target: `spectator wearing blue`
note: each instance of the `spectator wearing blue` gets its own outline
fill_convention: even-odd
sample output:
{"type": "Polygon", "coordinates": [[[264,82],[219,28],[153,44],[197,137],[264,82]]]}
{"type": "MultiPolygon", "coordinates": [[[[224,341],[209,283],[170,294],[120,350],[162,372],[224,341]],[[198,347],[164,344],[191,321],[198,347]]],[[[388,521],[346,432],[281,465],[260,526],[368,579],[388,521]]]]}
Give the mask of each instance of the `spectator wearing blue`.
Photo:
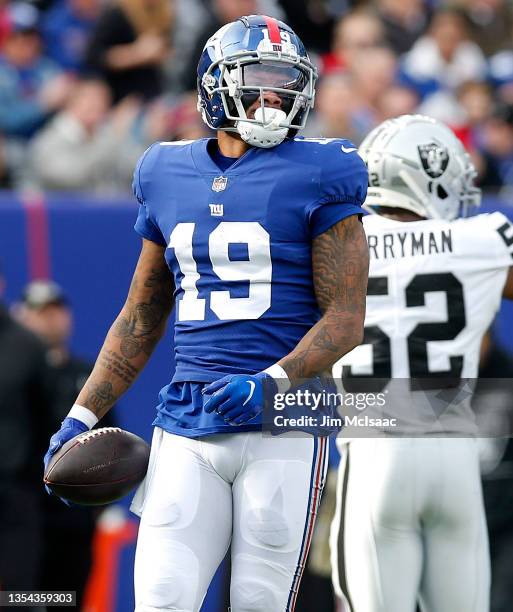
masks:
{"type": "Polygon", "coordinates": [[[70,92],[71,82],[60,70],[57,65],[43,55],[39,27],[39,15],[37,10],[29,4],[16,3],[10,6],[11,29],[0,55],[0,130],[8,137],[28,138],[40,127],[51,112],[59,108],[70,92]]]}
{"type": "Polygon", "coordinates": [[[64,69],[70,72],[80,74],[83,70],[85,53],[90,36],[100,11],[100,0],[58,0],[45,13],[42,24],[42,34],[47,55],[64,69]]]}

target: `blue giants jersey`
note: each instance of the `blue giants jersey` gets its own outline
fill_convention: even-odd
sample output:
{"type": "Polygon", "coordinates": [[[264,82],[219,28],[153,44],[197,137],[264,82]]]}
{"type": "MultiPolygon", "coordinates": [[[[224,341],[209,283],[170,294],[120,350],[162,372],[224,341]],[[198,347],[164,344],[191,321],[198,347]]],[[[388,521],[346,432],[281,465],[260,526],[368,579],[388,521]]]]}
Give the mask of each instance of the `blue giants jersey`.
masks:
{"type": "MultiPolygon", "coordinates": [[[[272,149],[251,148],[225,171],[220,171],[207,150],[209,139],[190,142],[158,143],[149,148],[139,162],[134,175],[134,188],[140,207],[135,229],[142,236],[166,247],[165,256],[175,280],[176,316],[174,331],[176,370],[172,382],[211,382],[227,374],[259,372],[289,353],[320,316],[314,293],[311,260],[311,240],[349,215],[360,214],[367,187],[367,170],[352,144],[340,139],[301,139],[287,140],[272,149]]],[[[189,435],[241,429],[225,425],[218,414],[180,415],[180,429],[191,428],[189,435]]],[[[159,410],[172,412],[171,384],[168,393],[163,388],[159,410]]]]}

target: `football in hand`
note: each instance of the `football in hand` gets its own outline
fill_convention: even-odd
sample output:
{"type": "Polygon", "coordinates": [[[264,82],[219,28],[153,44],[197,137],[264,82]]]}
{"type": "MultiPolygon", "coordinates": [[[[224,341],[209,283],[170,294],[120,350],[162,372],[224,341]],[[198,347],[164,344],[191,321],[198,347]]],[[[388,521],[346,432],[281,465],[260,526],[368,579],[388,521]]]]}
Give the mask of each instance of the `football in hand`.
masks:
{"type": "Polygon", "coordinates": [[[111,503],[123,497],[142,481],[146,473],[148,466],[150,447],[142,438],[116,427],[106,427],[85,432],[68,441],[52,458],[44,475],[44,483],[58,496],[78,505],[101,505],[111,503]]]}

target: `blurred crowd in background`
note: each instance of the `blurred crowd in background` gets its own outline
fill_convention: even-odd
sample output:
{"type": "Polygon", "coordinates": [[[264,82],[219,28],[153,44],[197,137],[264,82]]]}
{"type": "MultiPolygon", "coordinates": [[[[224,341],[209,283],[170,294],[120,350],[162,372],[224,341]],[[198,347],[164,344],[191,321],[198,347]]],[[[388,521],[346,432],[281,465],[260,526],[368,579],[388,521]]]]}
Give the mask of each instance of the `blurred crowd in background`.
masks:
{"type": "MultiPolygon", "coordinates": [[[[444,121],[454,129],[474,158],[481,188],[507,198],[513,190],[513,0],[182,0],[0,0],[0,188],[70,192],[83,191],[103,195],[130,194],[132,173],[139,155],[155,140],[193,139],[211,135],[196,109],[196,64],[205,42],[218,28],[244,14],[263,13],[287,21],[303,40],[319,70],[316,106],[303,135],[311,137],[346,137],[358,145],[371,128],[390,117],[419,111],[444,121]]],[[[38,394],[35,403],[20,385],[22,406],[12,410],[12,389],[4,393],[0,451],[19,462],[8,466],[13,482],[0,475],[0,578],[11,587],[58,589],[72,585],[81,600],[91,561],[90,543],[96,517],[92,512],[68,513],[61,503],[44,495],[40,481],[41,459],[49,434],[68,411],[91,366],[68,353],[72,316],[65,294],[57,285],[36,283],[28,286],[11,319],[0,305],[0,373],[18,366],[26,378],[15,379],[38,394]],[[36,441],[23,437],[33,404],[40,408],[49,388],[47,424],[29,431],[36,441]],[[76,562],[70,562],[68,542],[75,541],[76,562]],[[35,333],[43,343],[27,333],[25,327],[35,333]],[[23,355],[23,360],[12,360],[12,354],[23,355]]],[[[513,527],[512,508],[513,445],[499,440],[488,446],[495,463],[484,472],[484,489],[490,535],[493,572],[492,611],[511,611],[513,527]]],[[[328,486],[298,604],[298,611],[334,610],[327,541],[332,510],[328,486]]],[[[513,377],[513,362],[489,336],[483,347],[481,377],[513,377]]]]}
{"type": "Polygon", "coordinates": [[[157,140],[193,139],[209,134],[196,110],[196,64],[206,39],[222,25],[244,14],[265,13],[286,21],[299,33],[318,67],[320,76],[316,106],[305,136],[346,137],[359,144],[368,131],[384,119],[406,113],[421,112],[445,121],[455,130],[475,159],[481,187],[507,196],[513,188],[513,6],[509,0],[217,0],[39,0],[11,2],[0,0],[0,188],[98,192],[104,195],[129,192],[134,163],[149,144],[157,140]]]}

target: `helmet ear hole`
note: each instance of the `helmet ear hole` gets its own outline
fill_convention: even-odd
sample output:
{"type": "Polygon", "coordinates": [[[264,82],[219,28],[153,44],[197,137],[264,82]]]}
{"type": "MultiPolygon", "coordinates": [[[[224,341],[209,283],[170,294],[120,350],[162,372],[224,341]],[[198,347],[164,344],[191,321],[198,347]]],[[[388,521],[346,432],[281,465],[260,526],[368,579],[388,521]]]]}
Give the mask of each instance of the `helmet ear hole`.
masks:
{"type": "Polygon", "coordinates": [[[447,192],[442,185],[439,184],[437,187],[437,194],[438,198],[442,199],[442,200],[447,198],[448,197],[448,193],[447,192]]]}

